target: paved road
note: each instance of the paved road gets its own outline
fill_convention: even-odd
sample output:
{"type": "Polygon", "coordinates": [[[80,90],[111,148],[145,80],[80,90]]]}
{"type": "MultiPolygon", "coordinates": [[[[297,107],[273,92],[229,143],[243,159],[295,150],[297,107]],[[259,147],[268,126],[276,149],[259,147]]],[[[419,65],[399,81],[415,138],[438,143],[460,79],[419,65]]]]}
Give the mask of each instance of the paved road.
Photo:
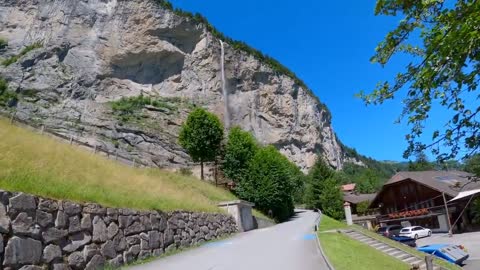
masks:
{"type": "Polygon", "coordinates": [[[473,233],[454,234],[453,237],[450,237],[446,234],[434,234],[430,237],[424,238],[417,240],[417,245],[420,246],[432,244],[450,244],[463,245],[467,250],[470,256],[463,267],[463,269],[468,270],[480,270],[480,232],[471,232],[473,233]]]}
{"type": "Polygon", "coordinates": [[[240,234],[230,239],[205,245],[199,248],[155,261],[151,263],[130,268],[137,270],[185,270],[189,269],[200,270],[267,270],[271,269],[280,270],[326,270],[327,268],[320,254],[313,229],[318,214],[308,211],[298,213],[296,218],[291,221],[268,228],[240,234]]]}

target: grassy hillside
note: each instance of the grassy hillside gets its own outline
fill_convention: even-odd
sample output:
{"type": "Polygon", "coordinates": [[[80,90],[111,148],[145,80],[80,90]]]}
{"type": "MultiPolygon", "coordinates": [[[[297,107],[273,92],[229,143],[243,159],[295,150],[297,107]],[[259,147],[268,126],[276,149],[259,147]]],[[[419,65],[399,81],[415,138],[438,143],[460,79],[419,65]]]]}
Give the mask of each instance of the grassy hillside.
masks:
{"type": "Polygon", "coordinates": [[[47,197],[59,199],[67,199],[82,202],[94,202],[113,207],[125,207],[141,209],[176,210],[185,210],[215,212],[219,210],[215,205],[220,201],[235,199],[233,195],[228,192],[193,178],[177,174],[154,169],[147,169],[131,168],[84,150],[45,136],[11,125],[5,120],[0,118],[0,189],[12,191],[20,191],[47,197]]]}

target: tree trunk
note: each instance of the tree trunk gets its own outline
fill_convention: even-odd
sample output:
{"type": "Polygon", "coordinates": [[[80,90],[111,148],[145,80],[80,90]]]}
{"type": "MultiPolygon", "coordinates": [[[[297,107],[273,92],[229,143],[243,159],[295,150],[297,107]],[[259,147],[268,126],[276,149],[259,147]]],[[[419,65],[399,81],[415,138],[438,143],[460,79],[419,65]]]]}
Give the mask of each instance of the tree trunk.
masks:
{"type": "Polygon", "coordinates": [[[201,165],[201,180],[204,180],[204,167],[203,160],[200,161],[201,165]]]}

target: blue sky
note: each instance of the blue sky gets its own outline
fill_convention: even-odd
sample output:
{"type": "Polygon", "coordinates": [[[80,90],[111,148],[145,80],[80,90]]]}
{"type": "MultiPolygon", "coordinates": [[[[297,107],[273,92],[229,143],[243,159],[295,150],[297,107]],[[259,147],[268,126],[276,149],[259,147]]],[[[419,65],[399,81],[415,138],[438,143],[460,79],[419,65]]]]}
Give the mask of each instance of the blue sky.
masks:
{"type": "MultiPolygon", "coordinates": [[[[375,0],[362,1],[274,0],[245,0],[241,1],[201,0],[172,0],[173,5],[188,11],[201,13],[219,30],[234,39],[241,40],[275,58],[288,67],[300,77],[331,110],[333,118],[333,126],[343,143],[356,149],[360,153],[381,160],[403,160],[402,155],[406,147],[404,137],[409,130],[405,123],[398,124],[394,123],[401,111],[401,97],[380,106],[365,106],[362,101],[353,96],[361,90],[369,91],[373,89],[378,81],[392,78],[397,73],[402,70],[408,60],[399,55],[384,69],[379,65],[371,64],[369,60],[374,53],[374,48],[398,22],[398,18],[374,16],[375,0]]],[[[435,112],[427,123],[426,133],[429,137],[435,128],[440,128],[445,121],[445,112],[435,112]]]]}

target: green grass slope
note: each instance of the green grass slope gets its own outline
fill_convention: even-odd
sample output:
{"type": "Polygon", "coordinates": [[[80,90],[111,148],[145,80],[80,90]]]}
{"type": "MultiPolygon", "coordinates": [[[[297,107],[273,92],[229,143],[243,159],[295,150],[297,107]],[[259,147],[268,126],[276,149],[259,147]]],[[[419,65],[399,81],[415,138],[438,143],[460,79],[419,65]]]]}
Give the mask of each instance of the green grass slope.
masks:
{"type": "Polygon", "coordinates": [[[217,203],[221,201],[236,199],[231,193],[194,178],[156,169],[148,169],[132,168],[94,154],[81,148],[69,145],[60,141],[10,124],[5,120],[0,118],[0,189],[11,191],[20,191],[50,198],[71,200],[79,202],[93,202],[112,207],[121,207],[141,209],[153,209],[166,211],[179,210],[218,212],[217,203]]]}

